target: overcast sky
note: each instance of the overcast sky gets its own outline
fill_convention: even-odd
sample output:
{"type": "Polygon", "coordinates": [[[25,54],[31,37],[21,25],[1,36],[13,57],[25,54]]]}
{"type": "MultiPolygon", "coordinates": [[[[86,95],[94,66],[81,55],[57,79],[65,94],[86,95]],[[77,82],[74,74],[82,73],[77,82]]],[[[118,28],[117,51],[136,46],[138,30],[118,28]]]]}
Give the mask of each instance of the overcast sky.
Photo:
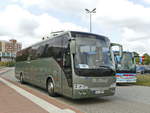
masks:
{"type": "Polygon", "coordinates": [[[109,37],[112,43],[113,42],[119,43],[123,45],[124,50],[131,51],[135,51],[141,54],[146,53],[150,53],[150,0],[0,0],[0,40],[16,39],[23,44],[23,47],[26,47],[41,40],[43,36],[45,36],[54,31],[65,30],[89,31],[89,16],[84,9],[87,8],[91,10],[96,7],[96,13],[92,15],[92,32],[95,33],[104,35],[109,37]]]}

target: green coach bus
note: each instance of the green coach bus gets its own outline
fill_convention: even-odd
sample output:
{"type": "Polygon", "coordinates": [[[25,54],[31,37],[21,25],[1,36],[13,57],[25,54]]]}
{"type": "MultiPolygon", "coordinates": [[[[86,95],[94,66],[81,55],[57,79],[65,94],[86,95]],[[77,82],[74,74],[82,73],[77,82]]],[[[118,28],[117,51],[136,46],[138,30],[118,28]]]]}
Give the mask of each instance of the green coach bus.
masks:
{"type": "Polygon", "coordinates": [[[66,31],[54,35],[38,43],[28,47],[18,52],[16,58],[15,75],[18,80],[22,83],[26,82],[37,86],[42,88],[47,89],[49,96],[55,96],[58,94],[63,95],[67,97],[75,99],[95,97],[104,96],[110,96],[115,94],[116,81],[115,74],[115,65],[114,56],[113,52],[111,48],[114,45],[111,45],[110,41],[107,37],[91,33],[82,32],[74,31],[66,31]]]}

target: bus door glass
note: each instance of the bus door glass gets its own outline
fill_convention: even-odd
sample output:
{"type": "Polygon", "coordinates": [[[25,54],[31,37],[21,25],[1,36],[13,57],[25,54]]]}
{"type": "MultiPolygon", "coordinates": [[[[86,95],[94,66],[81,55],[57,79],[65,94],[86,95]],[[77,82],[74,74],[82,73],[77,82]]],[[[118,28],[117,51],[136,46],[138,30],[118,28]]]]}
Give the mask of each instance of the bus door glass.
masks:
{"type": "Polygon", "coordinates": [[[65,74],[65,76],[67,80],[68,86],[71,87],[72,87],[72,75],[71,62],[71,58],[69,49],[67,49],[64,54],[63,57],[63,62],[64,60],[63,65],[63,66],[65,74]]]}
{"type": "Polygon", "coordinates": [[[63,49],[63,70],[64,74],[62,74],[62,90],[65,95],[72,96],[72,73],[71,60],[70,45],[68,42],[68,40],[69,39],[65,38],[63,40],[64,51],[63,49]]]}

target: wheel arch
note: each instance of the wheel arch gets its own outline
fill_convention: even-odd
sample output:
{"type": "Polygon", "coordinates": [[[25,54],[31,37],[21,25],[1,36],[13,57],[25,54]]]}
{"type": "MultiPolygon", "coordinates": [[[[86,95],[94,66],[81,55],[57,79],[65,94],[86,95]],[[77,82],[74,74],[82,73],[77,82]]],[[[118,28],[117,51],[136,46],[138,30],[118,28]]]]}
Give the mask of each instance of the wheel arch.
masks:
{"type": "Polygon", "coordinates": [[[23,73],[21,70],[20,75],[20,76],[24,74],[23,73]]]}

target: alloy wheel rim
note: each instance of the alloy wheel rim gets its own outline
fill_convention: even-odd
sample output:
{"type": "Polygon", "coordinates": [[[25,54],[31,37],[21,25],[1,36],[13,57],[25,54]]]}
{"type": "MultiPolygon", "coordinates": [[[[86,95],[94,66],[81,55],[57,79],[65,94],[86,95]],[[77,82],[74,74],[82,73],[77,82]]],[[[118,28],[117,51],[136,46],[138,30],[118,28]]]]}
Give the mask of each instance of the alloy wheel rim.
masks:
{"type": "Polygon", "coordinates": [[[23,79],[21,75],[21,83],[23,79]]]}
{"type": "Polygon", "coordinates": [[[52,93],[53,91],[53,83],[51,81],[48,85],[48,89],[49,93],[52,93]]]}

